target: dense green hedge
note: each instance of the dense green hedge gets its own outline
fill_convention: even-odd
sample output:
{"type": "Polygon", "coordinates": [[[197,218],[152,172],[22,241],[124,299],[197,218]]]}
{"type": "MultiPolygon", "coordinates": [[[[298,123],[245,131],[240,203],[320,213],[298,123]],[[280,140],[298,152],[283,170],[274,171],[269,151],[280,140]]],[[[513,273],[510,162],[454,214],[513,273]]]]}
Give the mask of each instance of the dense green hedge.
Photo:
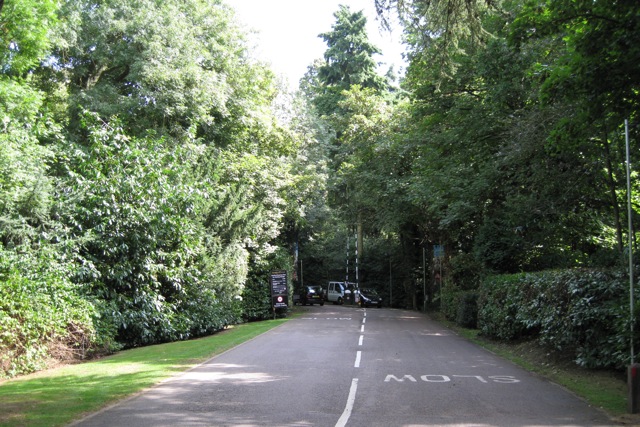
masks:
{"type": "Polygon", "coordinates": [[[525,337],[535,337],[545,346],[572,356],[579,365],[592,368],[621,368],[629,363],[630,320],[629,307],[629,288],[627,275],[623,273],[588,270],[563,270],[489,277],[483,281],[480,291],[478,321],[482,334],[488,337],[504,340],[513,340],[525,337]]]}
{"type": "Polygon", "coordinates": [[[468,290],[460,290],[456,288],[448,288],[443,288],[441,310],[445,317],[449,320],[454,321],[461,326],[469,328],[477,328],[478,308],[477,300],[479,296],[478,291],[468,290]]]}
{"type": "Polygon", "coordinates": [[[94,307],[80,296],[77,287],[66,278],[68,272],[64,265],[57,262],[54,258],[43,252],[36,257],[28,253],[17,254],[0,250],[0,378],[13,376],[30,372],[45,367],[47,360],[57,357],[68,358],[67,354],[60,353],[75,352],[76,356],[83,357],[97,344],[92,321],[96,313],[94,307]]]}
{"type": "Polygon", "coordinates": [[[251,277],[243,289],[242,301],[243,309],[243,319],[246,321],[255,321],[268,319],[273,316],[271,302],[271,298],[268,275],[264,277],[251,277]]]}

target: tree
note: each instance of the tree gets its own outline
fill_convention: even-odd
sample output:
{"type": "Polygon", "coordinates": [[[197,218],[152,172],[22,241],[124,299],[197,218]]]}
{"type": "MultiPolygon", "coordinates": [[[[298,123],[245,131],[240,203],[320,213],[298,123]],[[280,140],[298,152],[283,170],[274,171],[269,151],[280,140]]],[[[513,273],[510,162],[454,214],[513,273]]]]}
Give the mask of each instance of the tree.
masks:
{"type": "Polygon", "coordinates": [[[38,239],[34,229],[47,221],[51,183],[47,173],[47,164],[52,156],[51,150],[39,144],[38,138],[56,131],[56,126],[52,124],[43,107],[44,94],[38,90],[30,73],[48,51],[50,44],[49,34],[55,23],[55,3],[51,1],[35,2],[19,2],[9,1],[0,15],[0,224],[0,243],[6,246],[13,247],[24,244],[28,246],[38,239]]]}
{"type": "Polygon", "coordinates": [[[376,9],[383,23],[388,29],[391,14],[395,13],[398,17],[405,30],[405,38],[409,48],[410,64],[435,64],[434,74],[437,78],[436,83],[445,78],[452,78],[458,66],[457,58],[462,54],[471,54],[475,48],[483,46],[492,36],[491,31],[486,29],[486,16],[492,12],[498,10],[502,2],[501,0],[375,0],[376,9]]]}
{"type": "Polygon", "coordinates": [[[108,0],[97,5],[89,1],[66,1],[61,12],[67,17],[59,37],[66,41],[57,47],[51,69],[56,80],[69,82],[69,105],[71,117],[81,113],[81,108],[99,113],[103,119],[118,114],[128,134],[143,136],[151,129],[178,138],[190,135],[201,137],[209,143],[230,144],[229,139],[247,131],[236,118],[240,116],[253,116],[247,111],[262,108],[274,97],[273,74],[249,59],[243,36],[234,21],[231,9],[219,0],[199,0],[159,2],[149,0],[133,3],[122,0],[108,0]]]}
{"type": "Polygon", "coordinates": [[[68,84],[64,91],[50,92],[49,102],[63,100],[69,108],[56,110],[65,124],[66,139],[59,144],[55,171],[59,179],[57,213],[66,229],[71,255],[83,268],[74,279],[87,290],[88,297],[100,307],[105,335],[112,334],[120,344],[131,346],[191,337],[219,329],[240,319],[237,300],[247,279],[252,258],[268,257],[278,233],[285,206],[282,196],[289,181],[289,159],[295,143],[292,135],[278,123],[270,104],[277,94],[272,73],[251,59],[229,8],[217,0],[131,2],[112,0],[99,3],[66,1],[62,10],[65,24],[58,34],[60,42],[38,76],[47,88],[68,84]],[[54,95],[66,92],[68,97],[54,95]]]}
{"type": "Polygon", "coordinates": [[[533,44],[540,43],[557,47],[556,54],[536,65],[536,72],[540,73],[542,84],[540,92],[542,102],[548,106],[563,105],[569,108],[563,119],[557,121],[551,134],[550,142],[553,151],[565,156],[580,151],[589,158],[585,161],[599,164],[602,171],[596,183],[608,197],[606,204],[610,214],[604,221],[615,230],[618,252],[622,253],[622,210],[619,205],[624,204],[624,196],[620,194],[625,186],[625,172],[621,166],[624,162],[624,149],[621,136],[623,119],[630,119],[632,135],[637,134],[640,68],[635,59],[640,55],[638,33],[640,26],[640,5],[632,1],[575,2],[561,1],[556,2],[540,1],[526,4],[512,26],[510,38],[516,49],[526,49],[533,44]]]}
{"type": "Polygon", "coordinates": [[[527,2],[512,27],[511,39],[517,47],[528,40],[545,38],[555,43],[564,42],[567,47],[547,71],[543,88],[547,99],[562,97],[585,100],[591,114],[597,117],[612,111],[626,118],[639,105],[638,83],[640,79],[640,70],[635,59],[640,55],[639,39],[640,15],[640,5],[633,0],[619,1],[610,0],[597,2],[547,1],[527,2]]]}
{"type": "Polygon", "coordinates": [[[40,62],[45,60],[51,44],[51,33],[56,24],[56,3],[51,1],[10,1],[0,3],[0,326],[3,332],[0,338],[0,378],[26,373],[45,366],[53,351],[63,350],[84,358],[97,341],[93,324],[94,306],[83,298],[78,288],[70,279],[75,269],[73,262],[66,258],[59,238],[60,226],[52,214],[55,180],[50,176],[49,168],[55,157],[52,147],[41,144],[40,139],[57,140],[60,129],[47,110],[45,102],[46,94],[38,88],[34,72],[40,62]]]}
{"type": "Polygon", "coordinates": [[[56,2],[51,0],[36,1],[8,0],[6,4],[0,3],[0,73],[21,76],[38,64],[50,48],[50,33],[57,23],[56,14],[56,2]]]}
{"type": "MultiPolygon", "coordinates": [[[[536,38],[541,33],[532,31],[535,40],[520,49],[508,42],[510,23],[519,9],[475,15],[488,36],[483,41],[459,32],[456,46],[447,51],[448,59],[455,65],[444,79],[440,62],[425,58],[436,58],[443,47],[444,30],[438,25],[446,19],[458,19],[447,10],[439,10],[436,5],[465,6],[462,2],[417,2],[402,5],[431,7],[430,13],[442,12],[440,18],[422,20],[426,15],[420,12],[410,16],[423,26],[421,31],[409,27],[409,38],[426,33],[435,37],[427,43],[416,44],[404,88],[412,94],[409,119],[404,128],[404,142],[400,144],[412,157],[405,171],[411,205],[421,208],[428,218],[424,222],[425,241],[439,240],[451,249],[449,253],[473,254],[488,267],[498,271],[528,270],[588,262],[595,251],[593,241],[606,237],[609,211],[602,196],[608,192],[603,151],[586,142],[599,133],[583,125],[579,104],[575,98],[560,98],[547,91],[551,87],[547,72],[558,69],[558,76],[570,77],[576,74],[564,74],[562,64],[573,55],[564,49],[562,39],[536,38]]],[[[638,92],[632,86],[628,87],[630,99],[638,92]]],[[[479,6],[480,2],[466,2],[469,7],[479,6]]]]}
{"type": "Polygon", "coordinates": [[[377,90],[385,89],[385,80],[376,73],[376,63],[372,56],[380,53],[379,49],[369,42],[366,32],[366,20],[362,11],[356,12],[351,12],[348,6],[341,5],[339,10],[333,14],[336,19],[331,31],[319,35],[327,44],[327,49],[324,54],[324,63],[317,68],[317,75],[319,86],[315,87],[316,92],[314,102],[320,114],[327,115],[338,111],[338,104],[342,96],[341,92],[356,85],[377,90]]]}

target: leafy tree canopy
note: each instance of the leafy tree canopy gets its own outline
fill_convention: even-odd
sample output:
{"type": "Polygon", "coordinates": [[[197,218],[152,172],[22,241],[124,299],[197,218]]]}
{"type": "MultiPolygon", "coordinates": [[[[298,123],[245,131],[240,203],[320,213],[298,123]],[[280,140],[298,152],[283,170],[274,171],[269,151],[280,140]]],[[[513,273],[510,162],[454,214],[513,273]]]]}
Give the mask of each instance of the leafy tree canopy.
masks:
{"type": "Polygon", "coordinates": [[[0,73],[6,74],[21,75],[37,64],[48,50],[50,46],[50,33],[55,26],[57,21],[56,10],[56,2],[52,0],[6,0],[4,6],[0,1],[0,73]]]}

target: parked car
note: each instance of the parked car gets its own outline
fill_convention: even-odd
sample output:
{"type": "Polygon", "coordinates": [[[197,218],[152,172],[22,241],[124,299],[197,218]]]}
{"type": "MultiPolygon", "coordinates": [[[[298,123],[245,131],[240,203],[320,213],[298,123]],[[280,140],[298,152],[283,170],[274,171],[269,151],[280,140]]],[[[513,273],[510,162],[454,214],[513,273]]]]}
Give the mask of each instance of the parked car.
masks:
{"type": "Polygon", "coordinates": [[[321,286],[304,286],[300,294],[299,302],[303,305],[308,305],[318,304],[323,306],[325,301],[324,298],[324,292],[321,286]]]}
{"type": "Polygon", "coordinates": [[[341,305],[349,301],[351,294],[351,290],[348,288],[353,288],[354,283],[348,282],[347,283],[343,282],[332,281],[328,283],[327,289],[326,300],[335,304],[341,305]]]}
{"type": "Polygon", "coordinates": [[[363,307],[370,307],[375,306],[381,309],[382,305],[382,298],[378,295],[376,291],[372,289],[368,289],[364,288],[365,289],[360,289],[359,293],[360,301],[360,305],[363,307]]]}

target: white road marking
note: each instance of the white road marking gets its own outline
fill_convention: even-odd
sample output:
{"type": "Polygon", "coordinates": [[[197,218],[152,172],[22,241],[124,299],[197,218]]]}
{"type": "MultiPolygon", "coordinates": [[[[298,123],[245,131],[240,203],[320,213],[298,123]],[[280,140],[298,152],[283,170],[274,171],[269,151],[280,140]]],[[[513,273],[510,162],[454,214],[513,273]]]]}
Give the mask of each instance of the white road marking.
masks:
{"type": "Polygon", "coordinates": [[[361,355],[361,351],[357,351],[356,356],[356,358],[354,366],[355,368],[359,368],[360,367],[361,355]]]}
{"type": "MultiPolygon", "coordinates": [[[[508,384],[519,383],[520,380],[512,376],[488,376],[488,380],[481,376],[473,375],[452,375],[430,374],[428,375],[423,375],[419,376],[421,381],[429,383],[447,383],[457,378],[464,379],[475,379],[484,384],[494,383],[503,384],[508,384]]],[[[417,383],[419,381],[413,375],[406,374],[401,377],[392,374],[388,374],[385,378],[384,382],[389,382],[393,381],[402,383],[406,380],[413,383],[417,383]]]]}
{"type": "Polygon", "coordinates": [[[364,325],[361,326],[361,332],[360,330],[361,333],[364,332],[364,325]]]}
{"type": "Polygon", "coordinates": [[[366,323],[366,318],[363,318],[363,323],[362,321],[363,324],[366,323]]]}
{"type": "Polygon", "coordinates": [[[344,410],[340,418],[335,426],[338,427],[344,427],[347,423],[352,411],[356,395],[358,380],[356,377],[352,381],[350,390],[347,402],[344,410]]]}
{"type": "Polygon", "coordinates": [[[359,342],[358,345],[361,346],[362,346],[363,342],[363,338],[364,338],[362,334],[359,338],[359,342]]]}

